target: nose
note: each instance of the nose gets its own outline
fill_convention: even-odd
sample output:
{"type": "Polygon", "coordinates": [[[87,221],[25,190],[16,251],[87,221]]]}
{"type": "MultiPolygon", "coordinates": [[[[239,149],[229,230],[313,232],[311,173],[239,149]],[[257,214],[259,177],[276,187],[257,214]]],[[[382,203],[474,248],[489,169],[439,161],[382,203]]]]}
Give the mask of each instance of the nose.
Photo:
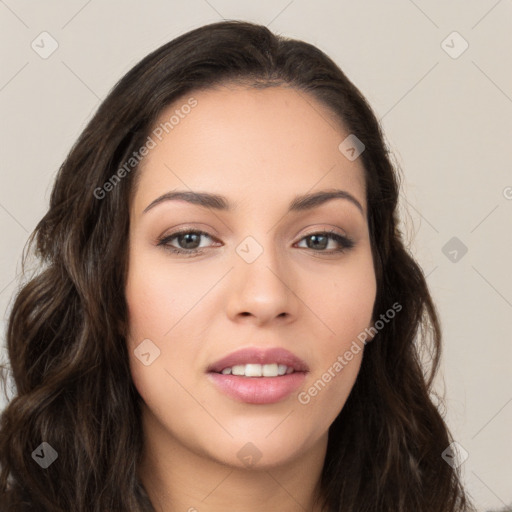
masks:
{"type": "Polygon", "coordinates": [[[247,317],[246,321],[250,320],[260,326],[272,322],[287,323],[292,321],[297,317],[297,313],[299,300],[293,286],[297,281],[293,279],[291,267],[279,257],[275,248],[268,244],[263,247],[263,252],[250,264],[237,254],[234,254],[234,268],[231,273],[230,288],[227,312],[229,317],[233,321],[238,322],[247,317]]]}

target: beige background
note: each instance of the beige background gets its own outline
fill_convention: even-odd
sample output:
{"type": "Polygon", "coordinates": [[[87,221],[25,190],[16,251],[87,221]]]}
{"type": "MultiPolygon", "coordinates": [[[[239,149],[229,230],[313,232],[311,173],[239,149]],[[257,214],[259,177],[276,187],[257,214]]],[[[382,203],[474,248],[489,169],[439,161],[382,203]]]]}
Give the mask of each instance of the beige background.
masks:
{"type": "Polygon", "coordinates": [[[442,378],[438,390],[446,389],[449,427],[470,457],[461,465],[467,487],[481,510],[499,509],[512,502],[512,371],[512,279],[510,269],[512,242],[512,64],[512,4],[511,0],[459,1],[342,1],[268,0],[257,2],[228,0],[152,1],[52,1],[0,0],[1,41],[0,100],[1,113],[0,262],[1,355],[5,337],[6,320],[20,267],[20,255],[26,239],[46,209],[54,175],[71,146],[102,99],[118,79],[149,52],[187,30],[225,18],[238,18],[266,24],[274,31],[311,42],[332,56],[373,105],[404,175],[403,217],[413,250],[423,268],[440,311],[445,340],[442,378]],[[46,60],[32,49],[31,42],[50,48],[49,36],[37,37],[46,30],[59,46],[46,60]],[[453,246],[442,249],[454,236],[469,249],[454,262],[453,246]],[[469,47],[457,57],[467,41],[469,47]]]}

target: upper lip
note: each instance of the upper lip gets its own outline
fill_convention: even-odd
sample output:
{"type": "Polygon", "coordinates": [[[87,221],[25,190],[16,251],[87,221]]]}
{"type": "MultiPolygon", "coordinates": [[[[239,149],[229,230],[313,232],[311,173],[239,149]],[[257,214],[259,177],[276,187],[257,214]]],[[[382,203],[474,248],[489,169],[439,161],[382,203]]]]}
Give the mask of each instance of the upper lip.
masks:
{"type": "Polygon", "coordinates": [[[291,352],[283,348],[277,347],[268,349],[254,348],[245,348],[238,350],[215,362],[208,366],[207,372],[215,372],[220,373],[223,369],[237,365],[254,364],[271,364],[273,363],[282,364],[292,368],[297,372],[308,372],[309,370],[307,363],[291,352]]]}

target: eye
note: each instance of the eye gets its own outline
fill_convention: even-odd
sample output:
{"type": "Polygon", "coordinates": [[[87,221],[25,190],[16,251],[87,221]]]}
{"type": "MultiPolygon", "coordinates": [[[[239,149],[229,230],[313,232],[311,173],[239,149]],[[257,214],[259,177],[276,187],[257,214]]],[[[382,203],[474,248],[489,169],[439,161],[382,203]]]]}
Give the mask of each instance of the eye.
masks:
{"type": "Polygon", "coordinates": [[[195,254],[203,252],[200,245],[201,237],[213,238],[208,233],[198,230],[189,230],[191,229],[177,232],[170,235],[159,240],[157,245],[162,246],[166,249],[174,253],[193,256],[195,254]],[[171,245],[171,241],[176,240],[178,247],[171,245]]]}
{"type": "MultiPolygon", "coordinates": [[[[191,230],[189,229],[180,231],[159,239],[157,245],[173,253],[188,256],[194,256],[203,253],[203,249],[210,246],[201,246],[201,238],[204,237],[214,240],[212,236],[205,232],[200,230],[191,230]],[[171,244],[175,241],[178,246],[171,244]]],[[[351,249],[355,244],[353,240],[348,237],[341,235],[331,231],[322,231],[309,234],[302,238],[299,243],[306,241],[306,248],[318,253],[323,253],[327,254],[340,253],[351,249]],[[336,246],[326,251],[331,241],[336,246]]]]}
{"type": "Polygon", "coordinates": [[[316,252],[320,252],[328,254],[343,252],[355,246],[354,241],[347,237],[331,231],[327,232],[316,232],[305,236],[301,241],[306,241],[306,248],[312,249],[316,252]],[[339,246],[329,250],[325,250],[328,246],[330,242],[334,242],[335,247],[337,245],[339,246]]]}

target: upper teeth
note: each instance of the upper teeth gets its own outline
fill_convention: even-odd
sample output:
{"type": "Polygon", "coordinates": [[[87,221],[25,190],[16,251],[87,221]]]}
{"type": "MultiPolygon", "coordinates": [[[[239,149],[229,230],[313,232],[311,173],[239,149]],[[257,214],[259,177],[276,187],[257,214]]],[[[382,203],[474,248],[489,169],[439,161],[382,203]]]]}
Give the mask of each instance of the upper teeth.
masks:
{"type": "Polygon", "coordinates": [[[235,365],[232,367],[228,367],[222,370],[221,374],[231,374],[239,376],[254,377],[273,377],[280,376],[291,373],[294,371],[292,367],[288,367],[285,365],[273,363],[275,364],[255,364],[235,365]]]}

